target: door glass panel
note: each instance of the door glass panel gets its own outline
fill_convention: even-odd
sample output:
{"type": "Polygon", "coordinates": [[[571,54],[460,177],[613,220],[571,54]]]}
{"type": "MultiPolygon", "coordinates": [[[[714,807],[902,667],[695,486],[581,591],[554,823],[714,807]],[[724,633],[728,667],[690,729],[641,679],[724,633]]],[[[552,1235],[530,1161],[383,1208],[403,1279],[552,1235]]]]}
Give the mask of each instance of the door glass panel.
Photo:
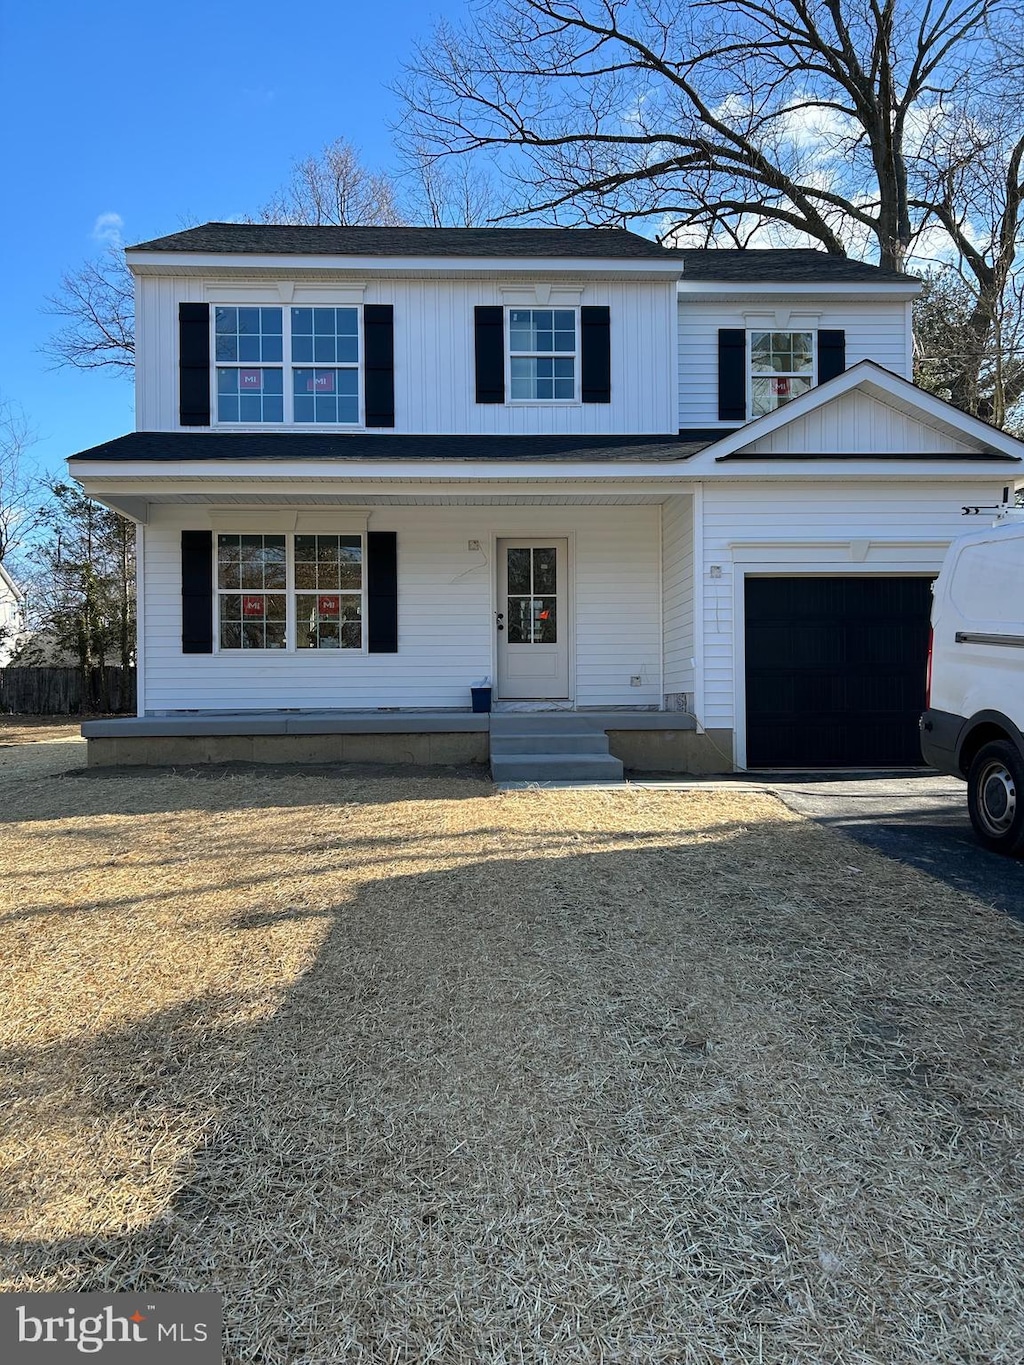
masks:
{"type": "Polygon", "coordinates": [[[532,590],[530,569],[531,565],[531,557],[529,548],[510,548],[507,552],[508,590],[509,594],[529,594],[532,590]]]}
{"type": "Polygon", "coordinates": [[[516,547],[507,549],[507,559],[506,638],[508,644],[557,644],[557,553],[555,547],[516,547]]]}
{"type": "Polygon", "coordinates": [[[507,602],[507,642],[516,644],[531,643],[531,607],[532,599],[528,597],[508,597],[507,602]]]}
{"type": "Polygon", "coordinates": [[[553,594],[556,590],[556,552],[553,546],[533,549],[533,566],[534,578],[532,587],[533,593],[544,594],[553,594]]]}
{"type": "Polygon", "coordinates": [[[556,598],[533,598],[533,615],[534,643],[551,644],[557,643],[556,598]]]}

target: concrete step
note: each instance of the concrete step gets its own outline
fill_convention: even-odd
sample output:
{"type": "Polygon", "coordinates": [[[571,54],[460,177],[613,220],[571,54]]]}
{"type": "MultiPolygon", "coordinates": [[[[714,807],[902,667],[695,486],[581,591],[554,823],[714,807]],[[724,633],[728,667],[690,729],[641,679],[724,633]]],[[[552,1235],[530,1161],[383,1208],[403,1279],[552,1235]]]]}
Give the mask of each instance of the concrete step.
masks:
{"type": "Polygon", "coordinates": [[[492,736],[511,734],[557,735],[565,733],[603,733],[601,728],[581,718],[578,714],[570,712],[564,713],[553,712],[532,714],[512,713],[505,715],[490,714],[490,729],[492,736]]]}
{"type": "Polygon", "coordinates": [[[608,753],[577,753],[573,754],[535,753],[496,754],[492,752],[491,765],[492,779],[496,782],[621,782],[623,778],[623,764],[608,753]]]}
{"type": "Polygon", "coordinates": [[[576,732],[552,734],[522,733],[491,733],[490,754],[530,754],[541,753],[560,754],[579,753],[608,754],[608,737],[603,731],[581,730],[576,732]]]}

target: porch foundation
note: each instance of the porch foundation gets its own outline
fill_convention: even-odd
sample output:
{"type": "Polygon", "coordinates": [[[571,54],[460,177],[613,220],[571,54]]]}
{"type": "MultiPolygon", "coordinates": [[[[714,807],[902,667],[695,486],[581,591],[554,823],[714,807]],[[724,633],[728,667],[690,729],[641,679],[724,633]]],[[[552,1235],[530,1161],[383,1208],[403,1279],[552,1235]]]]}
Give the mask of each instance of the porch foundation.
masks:
{"type": "MultiPolygon", "coordinates": [[[[235,762],[276,764],[330,764],[361,763],[453,766],[489,763],[491,715],[458,710],[443,711],[205,712],[86,721],[82,726],[89,766],[188,766],[235,762]]],[[[732,731],[722,729],[698,735],[692,717],[679,713],[621,709],[578,712],[589,725],[607,732],[611,754],[633,771],[701,774],[731,770],[732,731]]]]}

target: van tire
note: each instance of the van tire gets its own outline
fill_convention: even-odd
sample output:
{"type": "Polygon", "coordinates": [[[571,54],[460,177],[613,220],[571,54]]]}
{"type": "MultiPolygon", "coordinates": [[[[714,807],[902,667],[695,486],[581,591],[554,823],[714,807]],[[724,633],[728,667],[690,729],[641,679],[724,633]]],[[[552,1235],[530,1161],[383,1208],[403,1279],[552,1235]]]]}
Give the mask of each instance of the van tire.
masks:
{"type": "Polygon", "coordinates": [[[968,774],[968,810],[974,830],[980,842],[992,851],[1008,855],[1024,852],[1024,758],[1014,744],[1007,740],[997,740],[984,744],[972,760],[968,774]]]}

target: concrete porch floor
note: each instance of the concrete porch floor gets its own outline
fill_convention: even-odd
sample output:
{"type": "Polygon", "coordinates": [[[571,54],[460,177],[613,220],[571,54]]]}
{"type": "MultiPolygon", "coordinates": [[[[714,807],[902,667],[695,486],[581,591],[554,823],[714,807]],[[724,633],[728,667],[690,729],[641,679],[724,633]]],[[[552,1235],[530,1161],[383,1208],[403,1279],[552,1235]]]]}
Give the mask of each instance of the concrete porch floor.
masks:
{"type": "MultiPolygon", "coordinates": [[[[123,717],[85,721],[82,725],[90,766],[135,765],[157,766],[233,762],[282,763],[402,763],[416,765],[486,764],[490,758],[491,713],[475,713],[468,709],[422,710],[329,710],[251,710],[179,712],[161,716],[123,717]]],[[[607,734],[610,753],[629,769],[697,774],[723,771],[723,755],[731,752],[731,732],[697,733],[696,720],[685,713],[623,709],[558,711],[607,734]]]]}

